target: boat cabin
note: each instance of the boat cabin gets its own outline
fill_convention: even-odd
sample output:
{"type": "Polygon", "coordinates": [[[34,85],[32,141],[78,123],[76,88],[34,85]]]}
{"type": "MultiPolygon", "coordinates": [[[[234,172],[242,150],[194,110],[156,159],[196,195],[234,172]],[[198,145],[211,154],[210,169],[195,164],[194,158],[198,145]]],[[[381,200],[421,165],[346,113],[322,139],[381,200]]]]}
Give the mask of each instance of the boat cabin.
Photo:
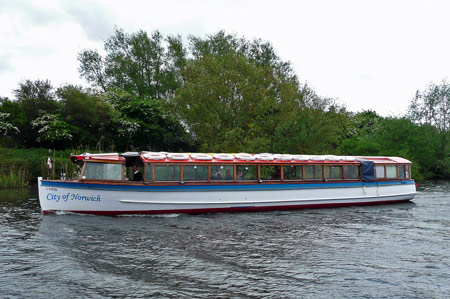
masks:
{"type": "Polygon", "coordinates": [[[247,154],[196,154],[180,153],[128,152],[129,153],[90,154],[72,155],[71,160],[79,166],[74,178],[83,181],[112,181],[130,184],[171,184],[175,183],[188,184],[222,183],[226,184],[253,183],[307,182],[350,181],[370,181],[407,180],[411,179],[411,162],[405,159],[396,157],[360,157],[321,155],[323,156],[299,155],[247,154]],[[135,177],[138,171],[142,178],[136,182],[135,177]]]}

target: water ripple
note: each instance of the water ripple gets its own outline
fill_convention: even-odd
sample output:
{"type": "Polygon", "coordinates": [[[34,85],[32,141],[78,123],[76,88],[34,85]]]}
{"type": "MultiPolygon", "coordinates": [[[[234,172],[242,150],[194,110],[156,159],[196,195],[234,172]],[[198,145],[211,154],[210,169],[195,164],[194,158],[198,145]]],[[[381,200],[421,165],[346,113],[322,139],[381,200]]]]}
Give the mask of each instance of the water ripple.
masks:
{"type": "Polygon", "coordinates": [[[81,216],[72,214],[58,215],[42,215],[34,194],[22,191],[0,191],[0,297],[81,297],[100,298],[117,297],[208,298],[215,297],[238,298],[354,298],[442,298],[450,296],[450,261],[448,229],[450,225],[450,184],[446,182],[424,184],[413,203],[381,206],[251,213],[128,217],[81,216]]]}

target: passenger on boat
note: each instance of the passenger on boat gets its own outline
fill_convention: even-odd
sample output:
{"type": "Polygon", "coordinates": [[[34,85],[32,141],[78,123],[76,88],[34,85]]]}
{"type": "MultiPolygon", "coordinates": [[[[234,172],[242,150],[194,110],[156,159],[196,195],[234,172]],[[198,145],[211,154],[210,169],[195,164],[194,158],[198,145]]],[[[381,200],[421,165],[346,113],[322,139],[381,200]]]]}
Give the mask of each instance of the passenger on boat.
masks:
{"type": "Polygon", "coordinates": [[[133,165],[133,169],[134,173],[133,177],[133,181],[143,181],[143,177],[141,173],[140,172],[138,165],[133,165]]]}
{"type": "Polygon", "coordinates": [[[232,180],[233,178],[232,174],[231,176],[231,171],[227,169],[226,171],[226,175],[225,180],[232,180]]]}

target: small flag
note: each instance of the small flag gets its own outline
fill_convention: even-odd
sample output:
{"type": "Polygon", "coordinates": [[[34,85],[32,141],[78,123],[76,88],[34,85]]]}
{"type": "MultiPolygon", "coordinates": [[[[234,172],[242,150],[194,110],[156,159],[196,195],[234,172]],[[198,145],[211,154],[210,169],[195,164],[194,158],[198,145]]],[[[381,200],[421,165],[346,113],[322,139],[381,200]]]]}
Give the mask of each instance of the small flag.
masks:
{"type": "Polygon", "coordinates": [[[52,162],[50,158],[51,157],[48,157],[47,164],[49,169],[53,168],[52,167],[52,162]]]}

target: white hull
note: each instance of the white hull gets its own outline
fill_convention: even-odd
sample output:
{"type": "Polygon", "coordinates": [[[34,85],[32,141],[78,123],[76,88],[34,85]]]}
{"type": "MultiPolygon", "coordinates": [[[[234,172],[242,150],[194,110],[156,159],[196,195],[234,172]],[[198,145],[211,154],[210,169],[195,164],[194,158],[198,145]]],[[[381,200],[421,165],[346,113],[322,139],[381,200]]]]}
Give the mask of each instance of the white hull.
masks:
{"type": "Polygon", "coordinates": [[[39,177],[39,196],[42,209],[45,213],[57,211],[65,211],[96,214],[125,214],[146,213],[150,214],[167,213],[192,213],[261,210],[343,206],[386,203],[412,200],[416,194],[415,185],[413,181],[374,183],[330,183],[255,185],[243,185],[225,186],[221,185],[207,186],[143,186],[110,185],[88,184],[53,181],[43,181],[39,177]]]}

